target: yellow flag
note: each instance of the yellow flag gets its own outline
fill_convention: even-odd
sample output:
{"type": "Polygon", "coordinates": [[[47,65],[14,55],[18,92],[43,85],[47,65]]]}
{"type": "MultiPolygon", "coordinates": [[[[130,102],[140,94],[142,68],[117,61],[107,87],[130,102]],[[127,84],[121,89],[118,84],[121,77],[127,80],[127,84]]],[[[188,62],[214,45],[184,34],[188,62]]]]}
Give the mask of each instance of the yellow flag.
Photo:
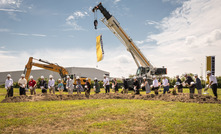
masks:
{"type": "Polygon", "coordinates": [[[102,60],[104,56],[103,45],[102,39],[102,35],[100,35],[96,37],[96,48],[97,58],[97,62],[101,61],[102,60]]]}

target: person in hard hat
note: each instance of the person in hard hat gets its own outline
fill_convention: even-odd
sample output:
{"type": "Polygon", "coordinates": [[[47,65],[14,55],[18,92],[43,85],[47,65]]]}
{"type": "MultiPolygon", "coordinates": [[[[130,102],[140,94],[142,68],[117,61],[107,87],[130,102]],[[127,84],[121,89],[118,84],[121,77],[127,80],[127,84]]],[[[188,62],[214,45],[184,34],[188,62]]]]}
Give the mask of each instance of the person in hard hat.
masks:
{"type": "Polygon", "coordinates": [[[86,78],[85,87],[85,96],[88,98],[90,94],[91,87],[91,83],[90,85],[88,78],[86,78]]]}
{"type": "Polygon", "coordinates": [[[155,75],[153,78],[153,89],[156,95],[158,95],[159,84],[157,79],[155,75]]]}
{"type": "Polygon", "coordinates": [[[148,94],[151,92],[150,87],[150,86],[146,77],[143,78],[144,82],[144,87],[147,95],[148,94]]]}
{"type": "Polygon", "coordinates": [[[44,76],[39,77],[41,78],[40,83],[39,84],[42,91],[42,93],[47,93],[47,87],[48,89],[47,84],[47,83],[44,78],[44,76]]]}
{"type": "Polygon", "coordinates": [[[48,83],[49,93],[51,94],[52,91],[53,93],[54,95],[55,93],[55,85],[54,87],[55,83],[55,80],[54,80],[52,75],[49,75],[49,79],[48,83]]]}
{"type": "Polygon", "coordinates": [[[110,91],[110,85],[109,80],[106,75],[104,75],[103,84],[105,91],[105,93],[109,93],[110,91]]]}
{"type": "Polygon", "coordinates": [[[207,86],[212,88],[213,93],[216,98],[217,100],[218,98],[217,91],[217,87],[218,85],[216,77],[213,75],[212,75],[211,71],[207,71],[207,75],[209,78],[209,84],[207,86]]]}
{"type": "Polygon", "coordinates": [[[37,84],[35,80],[34,81],[33,76],[30,76],[30,81],[28,82],[28,86],[30,90],[30,94],[33,95],[33,94],[36,95],[36,90],[35,92],[37,84]]]}
{"type": "Polygon", "coordinates": [[[119,89],[118,88],[118,83],[115,77],[113,80],[113,84],[115,93],[118,93],[119,89]]]}
{"type": "Polygon", "coordinates": [[[66,89],[68,90],[68,94],[73,94],[73,90],[74,86],[73,85],[73,80],[69,77],[71,76],[67,76],[66,85],[66,89]]]}
{"type": "Polygon", "coordinates": [[[123,92],[124,94],[128,94],[128,84],[127,80],[123,77],[122,76],[123,84],[123,92]]]}
{"type": "Polygon", "coordinates": [[[26,95],[26,90],[25,89],[27,85],[27,79],[26,81],[25,76],[26,75],[22,74],[20,79],[18,80],[18,84],[20,87],[19,86],[19,91],[20,95],[26,95]]]}
{"type": "Polygon", "coordinates": [[[7,93],[5,97],[5,98],[10,97],[14,96],[13,95],[13,78],[12,80],[10,73],[9,75],[8,73],[7,78],[5,82],[5,87],[7,91],[7,93]]]}
{"type": "Polygon", "coordinates": [[[62,82],[61,79],[58,79],[58,89],[61,96],[62,92],[63,94],[64,86],[62,82]]]}
{"type": "Polygon", "coordinates": [[[199,79],[197,74],[194,75],[195,79],[196,83],[195,82],[196,88],[197,90],[199,95],[203,94],[202,93],[202,87],[201,80],[199,79]]]}
{"type": "Polygon", "coordinates": [[[76,84],[77,94],[81,94],[82,90],[83,92],[83,86],[82,88],[80,77],[78,75],[76,78],[76,82],[77,86],[76,84]]]}
{"type": "Polygon", "coordinates": [[[167,91],[168,94],[169,90],[169,82],[167,78],[165,77],[167,76],[163,76],[162,83],[163,88],[164,88],[163,93],[164,95],[167,91]]]}
{"type": "Polygon", "coordinates": [[[190,92],[190,99],[193,99],[193,96],[195,92],[195,84],[191,76],[189,76],[186,74],[183,76],[186,78],[185,83],[189,88],[190,92]]]}
{"type": "Polygon", "coordinates": [[[140,88],[140,84],[137,79],[138,78],[134,77],[134,83],[133,81],[134,90],[135,94],[140,94],[140,90],[139,92],[140,88]]]}
{"type": "Polygon", "coordinates": [[[180,80],[179,75],[176,75],[176,77],[177,81],[176,79],[177,84],[176,84],[178,89],[178,93],[183,93],[183,88],[181,78],[180,80]]]}
{"type": "Polygon", "coordinates": [[[98,81],[97,78],[94,78],[94,86],[95,92],[97,95],[100,91],[100,86],[98,81]]]}

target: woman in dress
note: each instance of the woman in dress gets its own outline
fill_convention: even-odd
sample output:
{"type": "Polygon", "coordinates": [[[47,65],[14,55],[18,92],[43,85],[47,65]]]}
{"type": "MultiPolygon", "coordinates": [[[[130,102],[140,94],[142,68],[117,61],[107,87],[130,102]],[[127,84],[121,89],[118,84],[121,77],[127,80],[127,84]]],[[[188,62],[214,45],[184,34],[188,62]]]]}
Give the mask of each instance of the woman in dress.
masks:
{"type": "Polygon", "coordinates": [[[149,94],[151,92],[150,87],[150,86],[147,79],[146,78],[146,77],[143,78],[144,82],[144,86],[146,91],[146,94],[149,94]]]}
{"type": "Polygon", "coordinates": [[[64,86],[61,80],[62,79],[58,79],[58,88],[60,95],[62,95],[64,88],[64,86]]]}

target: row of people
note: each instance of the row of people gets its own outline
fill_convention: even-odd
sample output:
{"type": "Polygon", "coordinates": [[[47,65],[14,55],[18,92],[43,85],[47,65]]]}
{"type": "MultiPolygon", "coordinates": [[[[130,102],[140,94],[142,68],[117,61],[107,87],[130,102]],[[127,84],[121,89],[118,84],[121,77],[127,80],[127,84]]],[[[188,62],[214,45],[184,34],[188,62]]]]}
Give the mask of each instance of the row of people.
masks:
{"type": "MultiPolygon", "coordinates": [[[[153,89],[155,93],[157,96],[159,87],[161,86],[164,88],[163,93],[164,94],[169,92],[169,83],[168,79],[164,76],[163,75],[162,84],[158,82],[157,78],[154,75],[152,85],[150,86],[146,77],[144,77],[141,86],[140,85],[136,77],[134,79],[133,85],[135,94],[140,94],[139,88],[146,90],[146,94],[149,94],[153,89]]],[[[189,87],[190,93],[190,98],[193,98],[193,95],[195,91],[195,87],[198,91],[198,94],[202,94],[202,89],[201,80],[199,79],[197,74],[193,75],[195,76],[195,83],[191,76],[188,76],[186,73],[184,76],[186,80],[182,83],[181,78],[180,80],[179,75],[176,76],[177,80],[176,83],[175,88],[177,88],[179,93],[183,93],[183,86],[185,86],[189,87]]],[[[51,93],[55,94],[55,80],[54,80],[52,75],[50,75],[49,78],[48,85],[44,78],[45,77],[41,75],[40,86],[42,93],[47,93],[47,89],[49,89],[49,93],[51,94],[51,93]]],[[[91,86],[89,82],[88,81],[88,77],[86,80],[85,87],[82,86],[81,83],[79,76],[77,76],[76,79],[76,84],[77,94],[81,94],[81,93],[85,88],[85,95],[88,96],[90,95],[91,86]]],[[[215,97],[217,98],[217,81],[215,76],[211,75],[211,71],[207,71],[207,74],[209,78],[210,83],[207,86],[208,88],[211,87],[213,91],[215,97]]],[[[5,88],[7,89],[7,97],[13,96],[13,81],[10,74],[8,74],[7,77],[5,84],[5,88]]],[[[19,86],[19,91],[20,95],[26,95],[26,89],[27,81],[24,74],[22,74],[21,77],[18,82],[19,86]]],[[[37,86],[36,82],[33,78],[33,76],[30,76],[30,80],[28,84],[28,86],[30,90],[31,95],[36,94],[35,90],[37,86]]],[[[73,80],[68,76],[67,75],[66,88],[68,90],[68,94],[73,94],[74,85],[73,84],[73,80]]],[[[109,80],[105,74],[104,76],[103,85],[105,90],[105,94],[110,92],[110,84],[109,80]]],[[[128,84],[125,78],[121,78],[123,79],[123,89],[122,93],[128,93],[128,84]]],[[[118,84],[116,78],[114,78],[112,83],[112,87],[117,94],[119,90],[118,88],[118,84]]],[[[64,89],[64,86],[61,80],[62,79],[58,79],[58,90],[61,95],[64,89]]],[[[94,86],[96,94],[100,92],[100,89],[99,84],[97,78],[94,79],[95,86],[94,86]]]]}

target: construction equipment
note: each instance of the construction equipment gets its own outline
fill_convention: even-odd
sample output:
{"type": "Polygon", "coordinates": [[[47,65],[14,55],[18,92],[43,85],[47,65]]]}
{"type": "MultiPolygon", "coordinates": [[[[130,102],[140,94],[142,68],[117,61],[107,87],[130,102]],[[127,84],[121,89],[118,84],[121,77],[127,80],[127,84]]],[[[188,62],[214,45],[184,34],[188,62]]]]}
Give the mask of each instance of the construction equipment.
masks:
{"type": "Polygon", "coordinates": [[[59,73],[62,79],[63,79],[69,74],[67,70],[63,67],[58,65],[58,64],[47,62],[49,61],[45,61],[41,59],[36,59],[32,57],[30,57],[28,62],[25,67],[24,71],[25,77],[25,78],[27,81],[31,72],[32,66],[34,66],[48,70],[53,71],[59,73]],[[35,60],[43,63],[45,64],[37,63],[33,62],[33,60],[35,60]]]}
{"type": "MultiPolygon", "coordinates": [[[[140,50],[135,44],[131,38],[127,35],[120,25],[120,24],[115,17],[110,14],[103,6],[102,3],[100,3],[92,9],[92,12],[96,13],[98,9],[99,10],[100,10],[104,17],[104,18],[100,20],[105,24],[116,37],[124,44],[127,49],[131,54],[135,62],[138,67],[136,74],[139,77],[147,77],[147,79],[151,79],[152,77],[150,76],[155,75],[160,75],[167,74],[167,69],[163,67],[161,68],[155,68],[147,59],[140,50]]],[[[95,24],[95,29],[97,28],[97,24],[98,24],[96,19],[95,17],[94,26],[95,24]]]]}
{"type": "MultiPolygon", "coordinates": [[[[59,73],[59,74],[63,80],[64,81],[64,85],[66,85],[66,76],[70,75],[70,76],[72,80],[73,78],[74,82],[73,84],[76,85],[76,79],[72,77],[74,76],[69,74],[69,73],[64,67],[60,66],[59,65],[55,63],[51,63],[47,61],[41,60],[43,59],[38,59],[31,57],[30,57],[28,62],[25,67],[24,71],[25,77],[25,78],[27,81],[31,72],[32,66],[34,66],[48,70],[53,71],[59,73]],[[33,62],[33,60],[35,60],[39,62],[42,62],[42,64],[40,63],[33,62]]],[[[81,84],[84,85],[85,85],[86,79],[86,77],[81,77],[80,80],[81,80],[81,84]]],[[[89,79],[88,80],[91,84],[91,79],[89,79]]]]}

